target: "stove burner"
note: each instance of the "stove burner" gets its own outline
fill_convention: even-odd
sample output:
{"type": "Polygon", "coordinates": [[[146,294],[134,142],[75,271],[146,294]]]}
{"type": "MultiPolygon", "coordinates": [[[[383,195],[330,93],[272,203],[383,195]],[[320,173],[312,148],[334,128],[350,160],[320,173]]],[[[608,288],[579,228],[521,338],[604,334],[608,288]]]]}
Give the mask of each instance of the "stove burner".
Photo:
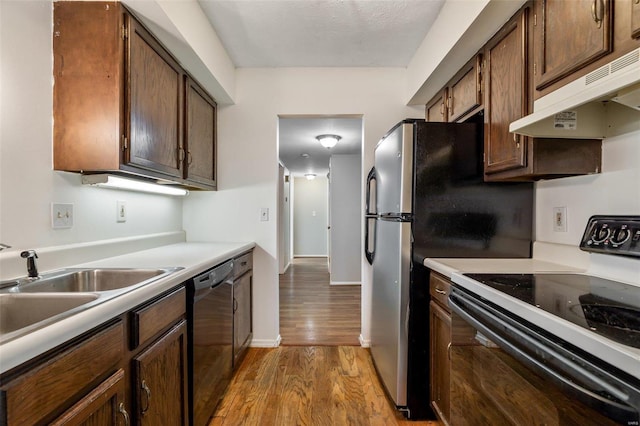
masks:
{"type": "Polygon", "coordinates": [[[640,287],[633,286],[601,278],[578,274],[464,274],[488,286],[548,312],[610,339],[629,346],[640,348],[640,287]]]}

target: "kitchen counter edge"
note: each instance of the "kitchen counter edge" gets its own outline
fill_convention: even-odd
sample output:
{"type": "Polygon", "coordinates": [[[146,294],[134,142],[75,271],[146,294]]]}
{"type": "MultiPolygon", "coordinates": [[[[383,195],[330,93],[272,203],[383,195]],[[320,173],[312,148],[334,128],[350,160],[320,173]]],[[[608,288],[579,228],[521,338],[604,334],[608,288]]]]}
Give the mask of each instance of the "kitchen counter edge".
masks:
{"type": "Polygon", "coordinates": [[[178,286],[194,276],[238,255],[253,249],[256,245],[252,242],[230,243],[202,242],[183,242],[75,265],[67,266],[82,268],[89,267],[112,268],[147,268],[180,267],[184,268],[168,276],[77,313],[33,332],[0,345],[0,375],[80,335],[174,287],[178,286]]]}

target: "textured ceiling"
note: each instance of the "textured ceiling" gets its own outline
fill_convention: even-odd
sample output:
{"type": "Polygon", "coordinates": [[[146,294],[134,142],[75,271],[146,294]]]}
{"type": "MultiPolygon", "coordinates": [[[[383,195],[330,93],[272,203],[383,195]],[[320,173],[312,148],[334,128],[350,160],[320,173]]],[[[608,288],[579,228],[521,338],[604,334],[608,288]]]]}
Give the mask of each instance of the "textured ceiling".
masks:
{"type": "Polygon", "coordinates": [[[294,176],[302,176],[306,173],[313,173],[319,176],[326,176],[329,171],[329,156],[340,154],[360,154],[362,143],[362,118],[279,118],[279,154],[280,160],[294,176]],[[335,147],[328,149],[321,146],[315,137],[322,134],[336,134],[342,138],[335,147]],[[302,157],[302,153],[310,155],[306,158],[302,157]]]}
{"type": "MultiPolygon", "coordinates": [[[[198,0],[200,4],[236,67],[406,67],[438,15],[445,0],[198,0]]],[[[362,119],[346,118],[287,118],[280,120],[279,137],[279,156],[282,163],[297,177],[309,172],[325,176],[328,171],[330,154],[360,154],[362,137],[362,119]],[[335,133],[343,137],[338,146],[329,150],[320,146],[314,137],[324,133],[335,133]],[[311,155],[307,159],[300,157],[303,152],[311,155]]]]}
{"type": "Polygon", "coordinates": [[[444,0],[199,0],[200,4],[236,67],[406,67],[444,4],[444,0]]]}

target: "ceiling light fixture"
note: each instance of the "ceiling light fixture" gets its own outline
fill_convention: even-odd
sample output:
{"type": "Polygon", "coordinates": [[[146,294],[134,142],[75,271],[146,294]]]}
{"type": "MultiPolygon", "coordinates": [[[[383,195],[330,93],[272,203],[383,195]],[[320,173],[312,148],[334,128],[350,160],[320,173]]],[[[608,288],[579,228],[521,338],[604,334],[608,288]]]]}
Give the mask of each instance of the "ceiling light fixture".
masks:
{"type": "Polygon", "coordinates": [[[303,176],[305,176],[307,180],[312,180],[316,178],[316,174],[308,173],[303,176]]]}
{"type": "Polygon", "coordinates": [[[122,177],[105,174],[96,174],[92,175],[82,175],[82,183],[86,185],[109,188],[152,193],[176,196],[186,196],[189,192],[188,190],[172,186],[146,182],[136,180],[128,179],[122,177]]]}
{"type": "Polygon", "coordinates": [[[322,135],[316,136],[316,138],[320,143],[320,144],[326,148],[330,148],[334,147],[341,138],[340,136],[331,134],[324,134],[322,135]]]}

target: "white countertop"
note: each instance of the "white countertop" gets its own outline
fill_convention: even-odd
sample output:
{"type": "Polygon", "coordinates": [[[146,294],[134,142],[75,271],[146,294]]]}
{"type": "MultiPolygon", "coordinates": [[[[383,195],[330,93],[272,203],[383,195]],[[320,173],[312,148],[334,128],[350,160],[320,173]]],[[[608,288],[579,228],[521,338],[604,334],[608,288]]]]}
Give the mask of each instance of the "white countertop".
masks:
{"type": "Polygon", "coordinates": [[[0,373],[3,373],[87,331],[184,282],[190,278],[206,270],[255,247],[255,243],[224,243],[190,242],[169,245],[82,264],[71,265],[67,267],[135,268],[148,268],[181,267],[185,268],[168,276],[84,310],[33,332],[0,345],[0,373]]]}
{"type": "Polygon", "coordinates": [[[455,283],[532,323],[639,379],[640,379],[640,349],[620,344],[547,312],[541,309],[510,296],[463,275],[465,273],[583,273],[587,271],[559,264],[531,259],[435,259],[427,258],[424,262],[425,266],[448,277],[455,283]]]}

